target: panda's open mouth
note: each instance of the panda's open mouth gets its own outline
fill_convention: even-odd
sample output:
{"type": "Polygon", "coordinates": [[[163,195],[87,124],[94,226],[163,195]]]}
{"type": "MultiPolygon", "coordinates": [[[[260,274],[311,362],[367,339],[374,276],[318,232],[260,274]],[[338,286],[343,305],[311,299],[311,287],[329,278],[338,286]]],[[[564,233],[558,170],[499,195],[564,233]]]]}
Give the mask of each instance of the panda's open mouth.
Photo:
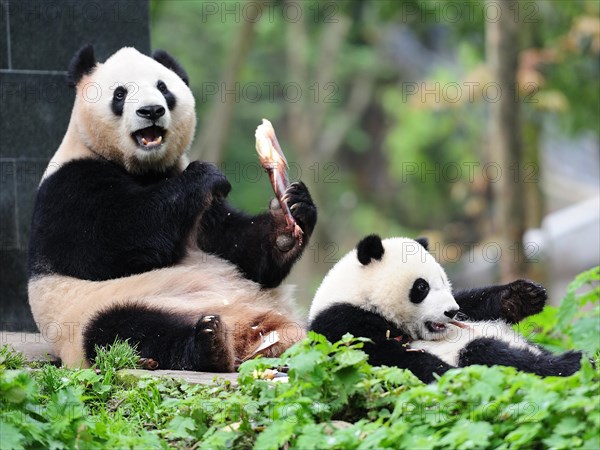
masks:
{"type": "Polygon", "coordinates": [[[133,139],[134,139],[140,148],[147,150],[152,150],[162,145],[166,131],[162,128],[153,124],[152,126],[138,130],[132,134],[133,139]]]}
{"type": "Polygon", "coordinates": [[[425,325],[428,330],[433,333],[439,333],[444,332],[447,328],[446,324],[435,322],[427,321],[429,322],[425,322],[425,325]]]}

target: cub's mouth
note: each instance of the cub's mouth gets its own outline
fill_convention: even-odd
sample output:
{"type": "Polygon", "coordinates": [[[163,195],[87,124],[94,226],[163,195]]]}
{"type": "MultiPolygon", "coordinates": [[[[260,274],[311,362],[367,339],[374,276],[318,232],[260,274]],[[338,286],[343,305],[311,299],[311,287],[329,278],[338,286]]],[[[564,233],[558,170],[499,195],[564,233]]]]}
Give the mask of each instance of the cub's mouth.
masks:
{"type": "Polygon", "coordinates": [[[435,333],[442,333],[447,330],[447,325],[443,323],[428,321],[426,323],[425,321],[425,326],[430,332],[435,333]]]}
{"type": "Polygon", "coordinates": [[[156,125],[152,125],[152,126],[138,130],[132,133],[132,137],[138,145],[141,148],[145,150],[153,150],[161,146],[164,140],[166,134],[166,130],[156,125]]]}

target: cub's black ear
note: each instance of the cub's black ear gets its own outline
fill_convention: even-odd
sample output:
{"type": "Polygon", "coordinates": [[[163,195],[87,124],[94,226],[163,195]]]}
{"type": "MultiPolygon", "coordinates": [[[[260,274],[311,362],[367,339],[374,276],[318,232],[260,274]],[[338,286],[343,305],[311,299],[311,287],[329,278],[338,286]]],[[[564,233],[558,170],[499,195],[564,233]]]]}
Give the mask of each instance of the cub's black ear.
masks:
{"type": "Polygon", "coordinates": [[[370,263],[372,259],[379,260],[381,259],[384,253],[384,250],[381,239],[378,235],[369,235],[360,241],[357,246],[357,255],[358,259],[361,264],[366,265],[370,263]]]}
{"type": "Polygon", "coordinates": [[[153,59],[154,59],[158,62],[174,72],[183,80],[185,84],[189,86],[189,79],[187,74],[184,68],[180,65],[178,61],[165,51],[160,49],[155,51],[152,55],[153,59]]]}
{"type": "Polygon", "coordinates": [[[96,61],[93,46],[91,45],[86,45],[78,50],[70,62],[68,70],[67,81],[69,86],[74,87],[77,85],[83,76],[91,73],[96,66],[96,61]]]}
{"type": "Polygon", "coordinates": [[[427,238],[425,237],[419,237],[414,240],[417,242],[426,250],[428,250],[429,243],[427,238]]]}

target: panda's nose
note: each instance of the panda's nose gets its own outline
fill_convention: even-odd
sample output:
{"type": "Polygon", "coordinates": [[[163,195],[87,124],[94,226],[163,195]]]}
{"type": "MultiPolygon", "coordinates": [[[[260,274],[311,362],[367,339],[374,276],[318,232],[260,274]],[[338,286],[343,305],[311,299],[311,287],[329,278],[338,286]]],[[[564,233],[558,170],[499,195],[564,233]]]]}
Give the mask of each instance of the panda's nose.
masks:
{"type": "Polygon", "coordinates": [[[165,114],[165,108],[160,105],[148,105],[137,109],[136,114],[140,117],[154,121],[161,117],[165,114]]]}
{"type": "Polygon", "coordinates": [[[452,310],[446,311],[445,310],[444,315],[452,319],[453,318],[454,318],[459,311],[458,309],[454,309],[452,310]]]}

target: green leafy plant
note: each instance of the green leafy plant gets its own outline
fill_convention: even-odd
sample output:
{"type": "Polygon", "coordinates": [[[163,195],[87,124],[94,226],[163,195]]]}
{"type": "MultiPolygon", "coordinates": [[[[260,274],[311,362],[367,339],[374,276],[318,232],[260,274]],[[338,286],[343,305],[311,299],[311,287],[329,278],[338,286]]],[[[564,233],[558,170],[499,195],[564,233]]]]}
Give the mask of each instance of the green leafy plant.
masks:
{"type": "MultiPolygon", "coordinates": [[[[137,356],[134,349],[121,342],[100,351],[92,369],[71,370],[46,364],[38,370],[24,369],[9,370],[0,364],[0,420],[2,449],[45,448],[148,448],[327,449],[410,448],[440,449],[489,448],[509,449],[549,448],[564,449],[600,447],[600,360],[593,366],[586,357],[582,362],[582,369],[571,377],[540,377],[508,367],[473,366],[449,371],[432,384],[425,385],[408,371],[393,367],[371,367],[363,350],[364,340],[347,335],[339,342],[331,343],[318,334],[310,333],[307,338],[286,351],[280,358],[262,358],[248,361],[241,366],[237,385],[218,379],[207,385],[191,385],[181,381],[147,376],[130,376],[118,369],[135,366],[137,356]],[[286,369],[288,377],[281,381],[267,380],[270,368],[286,369]]],[[[576,348],[578,344],[591,345],[589,340],[577,337],[587,318],[598,318],[598,268],[578,276],[571,285],[564,304],[557,308],[548,307],[537,318],[534,337],[541,343],[563,349],[576,348]]],[[[595,346],[581,348],[593,354],[595,346]]]]}
{"type": "Polygon", "coordinates": [[[7,344],[0,347],[0,368],[11,369],[16,369],[24,367],[26,364],[26,358],[21,353],[16,351],[10,346],[7,344]]]}
{"type": "Polygon", "coordinates": [[[567,293],[560,306],[557,313],[557,332],[568,336],[571,340],[572,347],[586,349],[596,354],[600,354],[600,266],[596,267],[577,276],[568,286],[567,293]],[[576,294],[583,286],[588,288],[584,293],[576,294]]]}
{"type": "Polygon", "coordinates": [[[546,306],[542,312],[523,321],[515,328],[530,339],[548,347],[553,350],[578,349],[583,350],[591,356],[600,357],[600,267],[595,267],[578,275],[567,287],[567,292],[559,307],[546,306]]]}
{"type": "Polygon", "coordinates": [[[135,368],[140,358],[135,346],[130,345],[127,341],[122,341],[117,338],[111,346],[105,347],[95,346],[96,357],[94,366],[102,372],[106,372],[129,368],[135,368]]]}

